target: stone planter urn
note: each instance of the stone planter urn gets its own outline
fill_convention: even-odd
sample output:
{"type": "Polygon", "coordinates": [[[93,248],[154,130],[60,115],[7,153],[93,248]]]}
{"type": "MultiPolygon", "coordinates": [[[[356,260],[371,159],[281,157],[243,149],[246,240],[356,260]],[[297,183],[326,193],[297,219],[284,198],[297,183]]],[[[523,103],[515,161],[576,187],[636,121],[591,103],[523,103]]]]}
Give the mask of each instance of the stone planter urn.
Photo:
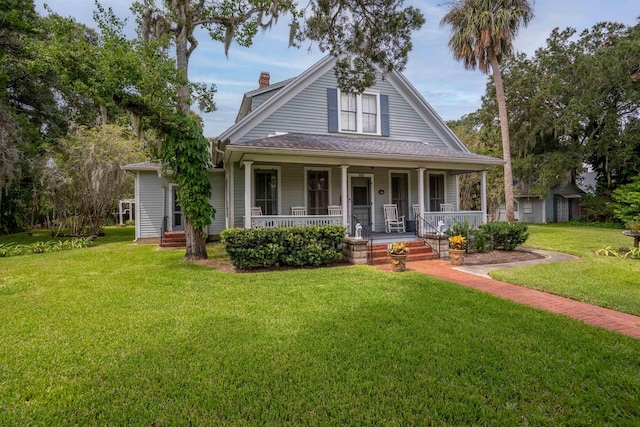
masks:
{"type": "Polygon", "coordinates": [[[390,254],[391,261],[392,265],[392,271],[395,272],[402,272],[406,271],[406,263],[407,255],[405,254],[396,255],[394,254],[390,254]]]}
{"type": "Polygon", "coordinates": [[[467,242],[465,237],[461,235],[456,235],[449,238],[449,252],[450,260],[452,265],[464,265],[465,250],[467,242]]]}
{"type": "Polygon", "coordinates": [[[465,254],[465,250],[463,249],[449,249],[449,253],[450,259],[452,265],[462,265],[464,264],[465,254]]]}
{"type": "Polygon", "coordinates": [[[634,247],[639,247],[640,239],[640,231],[634,230],[627,230],[622,233],[626,236],[635,238],[634,239],[634,247]]]}

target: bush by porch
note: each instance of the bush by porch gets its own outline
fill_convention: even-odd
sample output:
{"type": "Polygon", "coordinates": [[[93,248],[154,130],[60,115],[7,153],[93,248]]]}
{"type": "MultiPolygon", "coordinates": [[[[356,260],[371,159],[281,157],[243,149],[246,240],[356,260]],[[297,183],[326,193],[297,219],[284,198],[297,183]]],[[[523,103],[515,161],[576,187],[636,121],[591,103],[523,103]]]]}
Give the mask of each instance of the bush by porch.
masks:
{"type": "Polygon", "coordinates": [[[327,225],[325,226],[307,226],[276,228],[265,228],[245,229],[241,228],[227,229],[221,233],[222,243],[234,266],[241,269],[248,269],[254,267],[299,266],[311,265],[316,266],[334,263],[342,258],[342,243],[345,233],[345,227],[327,225]]]}

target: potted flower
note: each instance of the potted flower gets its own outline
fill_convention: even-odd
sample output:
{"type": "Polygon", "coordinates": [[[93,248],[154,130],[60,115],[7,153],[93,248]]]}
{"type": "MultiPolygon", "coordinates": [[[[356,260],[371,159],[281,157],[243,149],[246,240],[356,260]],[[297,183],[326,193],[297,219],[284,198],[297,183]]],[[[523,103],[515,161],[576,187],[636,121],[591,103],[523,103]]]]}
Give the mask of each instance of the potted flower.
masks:
{"type": "Polygon", "coordinates": [[[464,262],[464,258],[466,246],[467,243],[466,238],[461,235],[456,235],[449,238],[449,252],[450,260],[453,265],[462,265],[464,262]]]}
{"type": "Polygon", "coordinates": [[[388,252],[391,258],[392,267],[394,272],[401,272],[406,270],[406,261],[408,250],[406,242],[394,242],[389,245],[388,252]]]}

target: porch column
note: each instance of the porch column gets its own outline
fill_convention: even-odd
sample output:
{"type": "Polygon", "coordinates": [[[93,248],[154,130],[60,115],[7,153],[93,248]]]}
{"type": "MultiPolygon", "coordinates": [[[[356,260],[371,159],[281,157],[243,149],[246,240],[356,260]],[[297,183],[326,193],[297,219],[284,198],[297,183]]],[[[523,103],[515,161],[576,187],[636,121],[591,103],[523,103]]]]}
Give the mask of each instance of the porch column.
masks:
{"type": "Polygon", "coordinates": [[[487,221],[487,198],[486,185],[487,171],[482,171],[481,176],[481,200],[482,220],[483,224],[488,222],[487,221]]]}
{"type": "MultiPolygon", "coordinates": [[[[424,178],[425,168],[418,168],[418,198],[419,212],[420,216],[424,215],[425,210],[424,201],[424,178]]],[[[421,221],[417,230],[420,235],[424,234],[424,230],[421,229],[423,225],[421,221]]]]}
{"type": "Polygon", "coordinates": [[[119,225],[123,226],[123,221],[122,200],[120,200],[119,203],[119,225]]]}
{"type": "MultiPolygon", "coordinates": [[[[341,171],[341,197],[342,221],[344,226],[346,227],[348,223],[348,181],[347,179],[348,175],[347,170],[349,166],[347,165],[340,165],[341,171]]],[[[349,233],[349,230],[346,231],[349,233]]]]}
{"type": "Polygon", "coordinates": [[[245,212],[244,217],[244,228],[251,228],[251,209],[252,203],[251,199],[252,189],[252,165],[253,161],[244,161],[243,166],[245,169],[244,184],[245,188],[244,209],[245,212]]]}

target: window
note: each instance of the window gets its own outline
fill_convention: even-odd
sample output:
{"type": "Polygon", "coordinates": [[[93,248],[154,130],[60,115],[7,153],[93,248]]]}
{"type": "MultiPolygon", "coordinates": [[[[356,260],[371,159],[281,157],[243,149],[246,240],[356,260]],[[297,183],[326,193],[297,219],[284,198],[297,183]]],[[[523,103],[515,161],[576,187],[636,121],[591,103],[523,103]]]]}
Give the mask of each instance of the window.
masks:
{"type": "Polygon", "coordinates": [[[441,204],[445,203],[444,190],[444,175],[429,175],[429,211],[434,212],[441,211],[441,204]]]}
{"type": "Polygon", "coordinates": [[[307,170],[307,211],[309,215],[328,215],[329,195],[329,172],[325,170],[307,170]]]}
{"type": "Polygon", "coordinates": [[[396,204],[398,209],[398,215],[408,217],[408,175],[405,173],[391,173],[391,203],[396,204]]]}
{"type": "Polygon", "coordinates": [[[376,95],[366,94],[362,94],[362,132],[367,133],[377,133],[377,110],[377,99],[376,95]]]}
{"type": "Polygon", "coordinates": [[[339,109],[340,113],[340,131],[345,132],[350,132],[376,134],[380,134],[380,103],[378,94],[365,93],[360,95],[345,93],[340,93],[340,105],[339,109]]]}
{"type": "Polygon", "coordinates": [[[261,207],[264,215],[277,215],[278,203],[277,170],[256,169],[254,173],[254,186],[255,206],[261,207]]]}
{"type": "Polygon", "coordinates": [[[532,204],[531,200],[527,200],[523,202],[523,213],[526,214],[531,214],[532,212],[532,204]]]}
{"type": "Polygon", "coordinates": [[[356,132],[357,130],[356,122],[357,118],[356,95],[352,94],[345,93],[341,93],[341,130],[346,131],[356,132]]]}

